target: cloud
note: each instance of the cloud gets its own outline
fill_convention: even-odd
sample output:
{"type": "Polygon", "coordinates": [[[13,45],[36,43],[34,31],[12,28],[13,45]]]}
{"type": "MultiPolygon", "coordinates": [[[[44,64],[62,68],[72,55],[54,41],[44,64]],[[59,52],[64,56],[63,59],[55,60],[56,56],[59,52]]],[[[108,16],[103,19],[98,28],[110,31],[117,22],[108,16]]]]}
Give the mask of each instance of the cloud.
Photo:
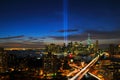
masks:
{"type": "MultiPolygon", "coordinates": [[[[60,42],[64,41],[64,35],[62,36],[46,36],[41,39],[41,37],[26,37],[22,35],[20,36],[16,36],[8,37],[0,38],[1,42],[0,43],[0,47],[35,47],[40,48],[47,44],[47,41],[50,42],[50,40],[54,40],[58,42],[58,41],[62,41],[60,42]],[[19,39],[21,40],[18,40],[19,39]]],[[[105,31],[91,30],[87,30],[82,33],[70,34],[66,37],[68,37],[68,41],[82,41],[86,43],[86,41],[88,37],[88,33],[90,33],[90,37],[93,42],[95,42],[95,40],[100,40],[98,41],[102,44],[118,43],[120,43],[120,30],[109,31],[105,31]]],[[[72,31],[71,29],[70,31],[72,31]]],[[[76,29],[75,31],[77,31],[76,29]]],[[[61,30],[60,32],[62,32],[61,30]]]]}
{"type": "Polygon", "coordinates": [[[40,37],[40,39],[46,39],[46,37],[40,37]]]}
{"type": "MultiPolygon", "coordinates": [[[[118,31],[98,31],[96,30],[96,31],[94,30],[85,31],[84,33],[78,33],[78,34],[71,34],[67,36],[68,37],[68,41],[84,41],[87,40],[88,37],[88,33],[90,33],[90,37],[92,40],[106,40],[105,43],[107,43],[107,40],[108,40],[108,43],[110,43],[110,41],[111,41],[111,43],[114,43],[115,42],[115,43],[117,42],[120,43],[119,39],[120,40],[120,31],[119,30],[118,31]],[[112,41],[111,40],[112,40],[112,41]],[[116,40],[117,40],[117,41],[116,40]]],[[[64,36],[49,36],[51,38],[55,39],[55,40],[64,40],[64,36]]]]}
{"type": "Polygon", "coordinates": [[[23,38],[25,36],[23,35],[18,35],[20,36],[16,36],[6,37],[0,38],[1,39],[7,39],[5,40],[12,39],[23,38]]]}
{"type": "Polygon", "coordinates": [[[91,34],[91,38],[96,39],[120,39],[120,31],[119,30],[113,31],[99,31],[95,30],[97,31],[93,30],[88,30],[90,31],[86,31],[86,33],[90,33],[91,34]]]}
{"type": "Polygon", "coordinates": [[[0,46],[3,47],[18,47],[22,45],[22,43],[16,42],[3,42],[5,43],[1,43],[0,46]]]}
{"type": "Polygon", "coordinates": [[[45,45],[45,43],[41,41],[42,42],[31,42],[22,44],[25,46],[23,47],[28,47],[39,48],[43,48],[45,45]]]}
{"type": "Polygon", "coordinates": [[[64,37],[62,36],[49,36],[49,38],[52,38],[56,40],[64,40],[64,37]]]}
{"type": "Polygon", "coordinates": [[[10,47],[12,47],[15,48],[13,47],[18,48],[42,48],[46,45],[45,44],[44,42],[28,42],[30,43],[26,42],[7,42],[3,43],[0,43],[0,47],[9,48],[10,47]]]}
{"type": "Polygon", "coordinates": [[[65,32],[78,32],[80,30],[76,29],[69,29],[67,30],[61,30],[57,31],[62,33],[65,32]]]}
{"type": "Polygon", "coordinates": [[[15,47],[19,48],[23,47],[27,48],[31,47],[29,48],[41,48],[45,47],[43,46],[47,44],[44,43],[44,40],[39,37],[29,37],[22,35],[18,36],[14,36],[1,38],[0,39],[1,43],[0,41],[0,47],[6,47],[4,48],[9,47],[15,47]]]}
{"type": "MultiPolygon", "coordinates": [[[[81,41],[87,39],[87,34],[72,34],[67,36],[68,38],[68,40],[73,41],[80,40],[81,41]]],[[[49,36],[49,38],[52,38],[56,40],[64,40],[64,36],[49,36]]]]}
{"type": "Polygon", "coordinates": [[[32,40],[38,40],[38,38],[30,37],[27,39],[32,40]]]}

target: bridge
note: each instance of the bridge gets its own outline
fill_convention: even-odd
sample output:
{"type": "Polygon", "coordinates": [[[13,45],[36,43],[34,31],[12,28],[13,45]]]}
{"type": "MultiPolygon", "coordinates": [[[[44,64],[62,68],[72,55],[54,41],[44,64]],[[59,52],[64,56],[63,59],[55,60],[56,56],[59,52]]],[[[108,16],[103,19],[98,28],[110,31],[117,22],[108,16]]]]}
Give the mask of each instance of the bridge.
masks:
{"type": "Polygon", "coordinates": [[[101,52],[103,53],[100,53],[90,62],[84,67],[82,68],[79,67],[74,65],[69,65],[71,66],[77,69],[75,69],[75,70],[71,72],[67,75],[68,79],[69,80],[79,80],[83,78],[83,77],[87,72],[92,76],[98,79],[98,80],[102,80],[100,78],[96,76],[89,72],[90,68],[98,61],[100,57],[106,54],[106,52],[101,52]],[[74,76],[70,78],[71,75],[75,75],[74,76]]]}

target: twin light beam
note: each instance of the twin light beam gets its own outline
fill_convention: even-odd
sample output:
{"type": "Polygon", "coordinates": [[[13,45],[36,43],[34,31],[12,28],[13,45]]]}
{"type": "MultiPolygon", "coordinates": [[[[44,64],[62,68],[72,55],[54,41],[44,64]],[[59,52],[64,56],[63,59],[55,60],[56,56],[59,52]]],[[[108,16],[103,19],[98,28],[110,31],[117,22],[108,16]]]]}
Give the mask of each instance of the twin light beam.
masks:
{"type": "Polygon", "coordinates": [[[68,38],[67,35],[68,35],[67,30],[68,32],[68,0],[63,0],[63,20],[64,32],[64,42],[67,46],[68,41],[67,43],[68,38]]]}

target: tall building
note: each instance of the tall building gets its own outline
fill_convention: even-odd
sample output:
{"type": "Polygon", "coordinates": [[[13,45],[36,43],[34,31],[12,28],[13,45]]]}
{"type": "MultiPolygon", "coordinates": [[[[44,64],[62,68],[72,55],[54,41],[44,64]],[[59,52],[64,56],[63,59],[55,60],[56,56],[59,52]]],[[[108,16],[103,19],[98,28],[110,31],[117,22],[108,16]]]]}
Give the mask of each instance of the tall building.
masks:
{"type": "Polygon", "coordinates": [[[2,69],[2,56],[4,49],[5,48],[0,48],[0,73],[3,72],[2,69]]]}
{"type": "Polygon", "coordinates": [[[4,48],[0,48],[0,73],[3,73],[7,71],[7,66],[8,68],[7,63],[7,59],[8,55],[7,54],[4,50],[4,48]]]}
{"type": "Polygon", "coordinates": [[[88,37],[87,42],[88,46],[92,44],[91,43],[90,34],[88,32],[88,37]]]}
{"type": "Polygon", "coordinates": [[[110,44],[109,47],[109,51],[110,55],[114,55],[115,53],[115,48],[114,44],[110,44]]]}
{"type": "Polygon", "coordinates": [[[95,48],[95,52],[97,52],[99,47],[98,48],[99,43],[97,39],[96,41],[95,48]]]}
{"type": "Polygon", "coordinates": [[[55,56],[53,54],[49,53],[45,55],[44,56],[44,60],[43,64],[44,74],[47,78],[48,74],[52,74],[57,72],[57,67],[56,63],[57,65],[57,60],[55,56]]]}

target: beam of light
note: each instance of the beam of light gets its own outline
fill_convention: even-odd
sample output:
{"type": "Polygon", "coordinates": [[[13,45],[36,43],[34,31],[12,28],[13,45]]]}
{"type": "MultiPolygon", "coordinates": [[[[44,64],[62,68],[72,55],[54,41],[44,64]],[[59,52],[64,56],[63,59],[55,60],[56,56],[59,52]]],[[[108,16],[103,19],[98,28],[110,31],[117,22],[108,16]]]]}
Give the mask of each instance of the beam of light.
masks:
{"type": "Polygon", "coordinates": [[[67,12],[68,6],[68,0],[63,0],[63,19],[64,31],[64,43],[67,44],[68,37],[67,39],[68,32],[67,34],[68,26],[68,10],[67,12]]]}

